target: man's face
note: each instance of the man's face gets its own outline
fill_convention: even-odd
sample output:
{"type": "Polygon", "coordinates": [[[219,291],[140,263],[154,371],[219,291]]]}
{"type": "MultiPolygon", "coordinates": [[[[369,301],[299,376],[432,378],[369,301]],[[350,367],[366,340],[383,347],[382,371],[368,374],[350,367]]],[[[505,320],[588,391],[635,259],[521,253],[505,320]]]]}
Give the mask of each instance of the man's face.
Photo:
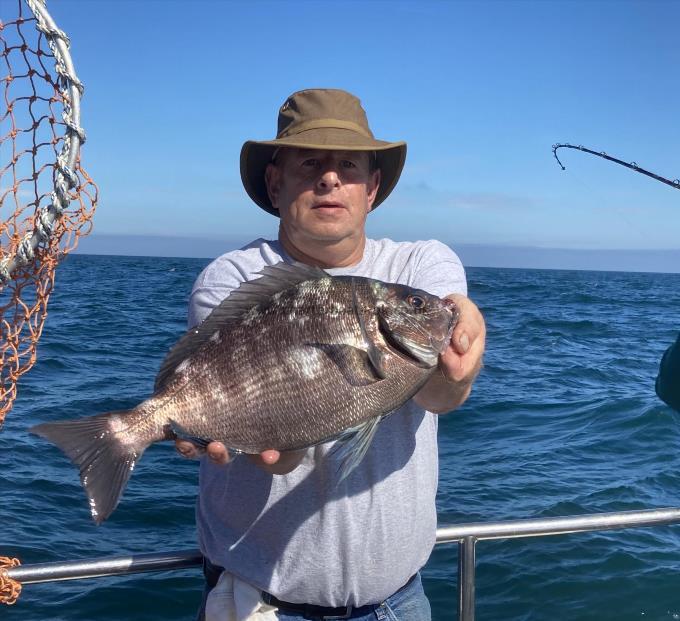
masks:
{"type": "Polygon", "coordinates": [[[266,181],[271,203],[279,212],[283,233],[298,249],[305,251],[305,244],[339,242],[348,238],[363,238],[365,221],[375,199],[380,179],[380,170],[371,171],[368,153],[357,151],[310,150],[294,148],[281,148],[274,164],[269,164],[266,173],[266,181]]]}

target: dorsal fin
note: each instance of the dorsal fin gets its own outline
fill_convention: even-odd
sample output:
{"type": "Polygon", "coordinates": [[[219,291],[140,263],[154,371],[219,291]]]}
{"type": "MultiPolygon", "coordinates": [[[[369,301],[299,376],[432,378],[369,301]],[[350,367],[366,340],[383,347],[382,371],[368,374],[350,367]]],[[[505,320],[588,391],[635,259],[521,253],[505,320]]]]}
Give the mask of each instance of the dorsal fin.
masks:
{"type": "Polygon", "coordinates": [[[282,262],[272,266],[267,266],[260,272],[261,276],[253,280],[244,282],[219,304],[202,323],[185,333],[170,350],[163,361],[155,381],[154,391],[158,391],[164,386],[180,364],[206,343],[218,330],[241,317],[251,309],[261,303],[269,301],[273,295],[306,281],[320,279],[329,275],[320,268],[298,263],[291,265],[282,262]]]}

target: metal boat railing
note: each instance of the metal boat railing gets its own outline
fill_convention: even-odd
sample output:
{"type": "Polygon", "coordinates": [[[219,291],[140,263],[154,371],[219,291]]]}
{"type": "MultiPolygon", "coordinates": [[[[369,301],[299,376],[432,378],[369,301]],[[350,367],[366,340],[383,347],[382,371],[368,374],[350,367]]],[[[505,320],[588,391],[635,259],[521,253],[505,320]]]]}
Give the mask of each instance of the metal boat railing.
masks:
{"type": "MultiPolygon", "coordinates": [[[[553,517],[492,522],[473,523],[440,527],[437,531],[437,544],[457,542],[459,547],[458,578],[458,621],[474,621],[475,611],[475,564],[476,542],[484,540],[522,538],[608,530],[666,525],[680,523],[680,508],[663,508],[650,510],[604,513],[565,517],[553,517]]],[[[198,550],[184,550],[171,552],[27,565],[15,567],[8,570],[9,577],[25,585],[46,582],[185,568],[200,565],[203,558],[198,550]]]]}
{"type": "Polygon", "coordinates": [[[459,548],[458,571],[458,621],[475,621],[475,564],[476,542],[482,540],[522,538],[619,529],[668,525],[680,522],[680,508],[663,508],[650,510],[604,513],[565,517],[555,517],[494,522],[473,523],[443,527],[437,530],[437,543],[458,542],[459,548]]]}

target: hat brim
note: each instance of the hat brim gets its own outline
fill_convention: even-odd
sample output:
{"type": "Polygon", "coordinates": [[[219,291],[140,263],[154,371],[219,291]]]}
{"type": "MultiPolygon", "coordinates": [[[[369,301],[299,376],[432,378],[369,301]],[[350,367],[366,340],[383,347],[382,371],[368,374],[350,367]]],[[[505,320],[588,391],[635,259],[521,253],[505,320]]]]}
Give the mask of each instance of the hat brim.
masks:
{"type": "Polygon", "coordinates": [[[242,148],[240,158],[240,169],[242,181],[247,193],[256,204],[269,213],[279,216],[278,210],[273,207],[268,196],[265,180],[265,171],[276,149],[286,147],[329,150],[368,151],[376,153],[377,166],[381,171],[381,182],[373,206],[373,210],[384,201],[395,187],[403,169],[406,156],[406,142],[389,142],[371,139],[352,131],[338,128],[311,129],[288,137],[269,141],[246,141],[242,148]]]}

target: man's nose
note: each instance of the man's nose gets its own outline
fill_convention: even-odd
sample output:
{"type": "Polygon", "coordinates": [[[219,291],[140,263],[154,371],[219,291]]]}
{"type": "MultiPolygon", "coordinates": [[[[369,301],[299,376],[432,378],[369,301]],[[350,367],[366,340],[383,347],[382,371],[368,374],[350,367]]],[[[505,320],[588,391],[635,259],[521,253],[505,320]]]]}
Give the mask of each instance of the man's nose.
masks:
{"type": "Polygon", "coordinates": [[[318,179],[317,185],[323,189],[329,189],[340,186],[340,181],[339,177],[338,172],[335,167],[331,166],[327,166],[324,170],[318,179]]]}

